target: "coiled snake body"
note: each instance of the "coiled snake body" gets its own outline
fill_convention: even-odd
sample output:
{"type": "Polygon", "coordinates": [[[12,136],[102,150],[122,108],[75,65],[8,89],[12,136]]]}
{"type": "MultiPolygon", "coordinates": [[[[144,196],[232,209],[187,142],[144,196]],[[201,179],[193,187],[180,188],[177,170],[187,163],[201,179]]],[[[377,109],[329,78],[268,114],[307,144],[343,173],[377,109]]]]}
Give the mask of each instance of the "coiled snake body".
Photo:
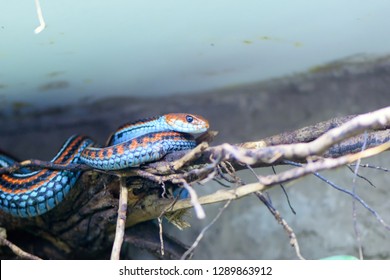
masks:
{"type": "MultiPolygon", "coordinates": [[[[59,152],[51,161],[56,164],[85,163],[95,169],[106,170],[118,170],[138,166],[144,163],[158,160],[173,151],[192,149],[197,145],[191,133],[201,133],[206,131],[209,126],[208,121],[202,117],[197,115],[180,113],[172,113],[161,116],[142,120],[124,125],[117,129],[110,137],[107,142],[107,147],[100,148],[92,147],[93,141],[87,137],[78,135],[71,136],[63,145],[59,152]]],[[[44,169],[32,172],[27,169],[21,169],[17,173],[9,174],[1,174],[0,179],[0,209],[17,217],[32,217],[46,213],[62,202],[71,189],[76,183],[82,171],[56,170],[44,169]]],[[[0,167],[8,167],[13,165],[15,161],[12,157],[0,153],[0,167]]]]}

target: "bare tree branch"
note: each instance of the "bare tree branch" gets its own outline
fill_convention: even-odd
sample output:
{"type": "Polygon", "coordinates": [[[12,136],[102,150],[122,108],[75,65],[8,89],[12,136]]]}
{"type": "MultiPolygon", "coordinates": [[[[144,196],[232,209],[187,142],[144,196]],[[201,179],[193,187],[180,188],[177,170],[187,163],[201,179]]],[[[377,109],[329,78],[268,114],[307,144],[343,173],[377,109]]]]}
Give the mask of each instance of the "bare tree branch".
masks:
{"type": "Polygon", "coordinates": [[[126,220],[127,206],[128,194],[128,190],[126,184],[126,180],[124,177],[120,177],[120,193],[118,211],[117,223],[116,227],[114,243],[113,244],[111,256],[111,260],[119,260],[120,258],[120,253],[124,237],[125,228],[126,220]]]}

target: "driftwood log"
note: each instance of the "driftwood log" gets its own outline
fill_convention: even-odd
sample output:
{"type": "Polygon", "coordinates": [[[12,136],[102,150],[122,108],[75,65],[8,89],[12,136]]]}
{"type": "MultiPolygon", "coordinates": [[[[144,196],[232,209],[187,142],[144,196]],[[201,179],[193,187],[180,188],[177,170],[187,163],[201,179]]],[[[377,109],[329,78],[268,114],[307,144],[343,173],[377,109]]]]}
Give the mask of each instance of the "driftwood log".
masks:
{"type": "MultiPolygon", "coordinates": [[[[355,162],[364,157],[368,157],[388,150],[390,141],[390,106],[368,114],[337,118],[294,131],[251,142],[210,146],[209,143],[217,133],[210,132],[199,139],[199,145],[194,151],[187,153],[180,152],[169,155],[161,161],[149,164],[117,174],[107,174],[90,170],[86,170],[64,202],[44,215],[28,219],[16,218],[4,213],[0,217],[0,226],[4,229],[1,240],[4,246],[0,247],[1,259],[24,258],[63,259],[109,259],[115,238],[120,193],[120,180],[128,189],[125,223],[125,230],[122,249],[122,258],[127,258],[125,247],[129,245],[148,250],[159,258],[176,259],[182,257],[189,247],[168,236],[164,236],[164,252],[162,256],[158,224],[154,221],[164,214],[169,216],[194,206],[198,215],[202,216],[202,205],[222,201],[230,201],[254,193],[262,200],[262,191],[275,185],[326,169],[330,169],[355,162]],[[235,173],[238,170],[292,163],[299,165],[283,173],[260,177],[258,182],[245,185],[235,173]],[[204,183],[210,180],[216,180],[231,187],[203,197],[196,197],[196,190],[191,185],[196,182],[204,183]],[[176,188],[186,188],[190,193],[190,199],[176,201],[171,194],[176,188]]],[[[181,222],[179,217],[176,222],[181,222]]],[[[389,227],[383,222],[384,227],[389,227]]],[[[297,244],[291,243],[297,248],[297,244]]]]}

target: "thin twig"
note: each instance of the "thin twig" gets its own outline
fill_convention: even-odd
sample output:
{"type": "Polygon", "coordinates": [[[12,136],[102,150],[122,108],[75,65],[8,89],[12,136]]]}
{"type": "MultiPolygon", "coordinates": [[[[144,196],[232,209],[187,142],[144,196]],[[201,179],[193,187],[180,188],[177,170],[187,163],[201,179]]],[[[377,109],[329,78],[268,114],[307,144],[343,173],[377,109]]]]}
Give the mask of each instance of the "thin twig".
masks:
{"type": "Polygon", "coordinates": [[[198,199],[198,197],[194,189],[184,180],[183,180],[179,183],[181,183],[183,187],[187,190],[190,196],[190,200],[192,205],[193,205],[196,215],[198,219],[203,219],[207,216],[206,215],[203,208],[199,202],[198,199]]]}
{"type": "MultiPolygon", "coordinates": [[[[222,162],[218,165],[217,166],[217,170],[218,174],[221,178],[229,183],[233,184],[237,184],[239,183],[236,179],[236,178],[230,176],[230,173],[229,176],[225,174],[226,173],[222,170],[223,162],[222,162]]],[[[224,170],[226,171],[226,169],[224,166],[224,170]]]]}
{"type": "MultiPolygon", "coordinates": [[[[281,184],[283,183],[279,184],[287,200],[287,202],[289,206],[290,209],[295,216],[296,214],[296,212],[294,208],[293,208],[287,192],[283,184],[281,184]]],[[[275,167],[273,166],[271,166],[272,170],[275,175],[277,174],[276,171],[275,167]]]]}
{"type": "Polygon", "coordinates": [[[42,260],[42,259],[21,249],[21,248],[14,244],[10,241],[0,236],[0,245],[3,245],[9,247],[15,255],[16,255],[23,259],[38,260],[42,260]]]}
{"type": "Polygon", "coordinates": [[[159,227],[159,232],[160,244],[160,248],[161,256],[164,256],[164,247],[163,232],[162,215],[157,218],[159,227]]]}
{"type": "Polygon", "coordinates": [[[34,30],[35,34],[37,34],[44,30],[46,26],[43,16],[39,0],[35,0],[36,9],[39,22],[39,26],[34,30]]]}
{"type": "Polygon", "coordinates": [[[228,161],[221,161],[219,165],[221,166],[232,179],[232,183],[233,181],[237,186],[242,185],[244,184],[243,180],[238,176],[236,175],[236,171],[232,164],[228,161]]]}
{"type": "Polygon", "coordinates": [[[367,178],[363,176],[358,173],[356,173],[354,169],[350,166],[354,166],[356,169],[356,166],[364,167],[360,164],[359,165],[355,164],[352,164],[350,165],[346,165],[346,166],[354,175],[355,176],[356,176],[361,179],[365,181],[373,187],[376,188],[376,186],[367,178]]]}
{"type": "Polygon", "coordinates": [[[126,184],[126,178],[122,177],[120,177],[120,194],[118,208],[118,212],[116,228],[115,237],[112,249],[111,256],[111,260],[119,260],[120,258],[120,253],[124,237],[125,228],[126,222],[127,204],[128,196],[128,190],[126,184]]]}
{"type": "Polygon", "coordinates": [[[256,196],[263,202],[274,217],[278,222],[278,223],[282,225],[285,230],[288,234],[290,241],[291,246],[295,249],[296,254],[299,259],[304,260],[305,258],[301,255],[300,250],[300,248],[295,234],[293,230],[288,224],[282,217],[279,212],[272,205],[267,199],[261,192],[255,192],[256,196]]]}
{"type": "MultiPolygon", "coordinates": [[[[356,204],[356,200],[352,200],[352,209],[353,225],[359,253],[359,257],[362,261],[363,257],[363,253],[361,235],[358,227],[357,214],[356,204]]],[[[354,176],[352,182],[352,193],[356,195],[356,180],[359,168],[359,166],[361,162],[361,158],[359,158],[356,162],[356,164],[354,172],[354,176]]],[[[364,135],[365,136],[363,145],[361,149],[362,153],[365,150],[367,141],[367,132],[365,132],[364,135]]]]}
{"type": "MultiPolygon", "coordinates": [[[[345,193],[349,195],[354,199],[358,201],[361,205],[374,215],[374,216],[386,229],[390,231],[390,225],[386,223],[380,215],[373,209],[361,198],[357,195],[346,189],[340,187],[331,181],[327,179],[321,175],[317,172],[313,172],[312,174],[321,180],[325,182],[337,190],[345,193]]],[[[289,162],[289,164],[297,166],[301,166],[301,163],[289,162]]]]}
{"type": "MultiPolygon", "coordinates": [[[[387,168],[380,166],[376,166],[369,164],[360,164],[360,167],[374,169],[381,171],[388,172],[390,172],[390,169],[388,168],[387,168]]],[[[352,163],[352,164],[349,165],[353,167],[356,166],[356,163],[352,163]]]]}
{"type": "Polygon", "coordinates": [[[198,236],[194,242],[188,250],[182,255],[181,260],[185,260],[194,250],[198,245],[201,240],[204,236],[205,232],[217,221],[222,214],[225,209],[227,208],[231,201],[232,200],[228,200],[225,204],[219,211],[218,213],[210,223],[202,229],[198,236]]]}
{"type": "Polygon", "coordinates": [[[221,178],[213,178],[214,182],[215,182],[224,187],[225,188],[231,188],[232,186],[224,182],[223,182],[221,178]]]}
{"type": "Polygon", "coordinates": [[[178,170],[180,169],[186,164],[190,162],[199,157],[204,150],[209,147],[208,143],[207,142],[203,142],[201,143],[193,149],[184,155],[183,157],[176,161],[172,163],[172,166],[174,170],[178,170]]]}
{"type": "Polygon", "coordinates": [[[281,173],[276,176],[269,175],[261,177],[261,181],[264,185],[268,185],[285,182],[294,179],[298,178],[311,173],[327,169],[333,169],[338,167],[343,166],[356,161],[360,158],[365,158],[373,156],[383,152],[390,149],[390,142],[389,142],[373,148],[368,149],[364,151],[353,154],[349,154],[338,158],[326,158],[319,160],[315,162],[311,162],[298,168],[291,170],[286,171],[281,173]]]}
{"type": "Polygon", "coordinates": [[[150,163],[143,167],[142,169],[147,172],[152,173],[165,174],[169,174],[180,169],[187,164],[194,161],[201,156],[203,151],[209,147],[208,142],[202,142],[193,149],[189,151],[179,151],[175,153],[169,154],[165,158],[170,158],[174,155],[179,155],[180,157],[173,161],[159,161],[150,163]]]}

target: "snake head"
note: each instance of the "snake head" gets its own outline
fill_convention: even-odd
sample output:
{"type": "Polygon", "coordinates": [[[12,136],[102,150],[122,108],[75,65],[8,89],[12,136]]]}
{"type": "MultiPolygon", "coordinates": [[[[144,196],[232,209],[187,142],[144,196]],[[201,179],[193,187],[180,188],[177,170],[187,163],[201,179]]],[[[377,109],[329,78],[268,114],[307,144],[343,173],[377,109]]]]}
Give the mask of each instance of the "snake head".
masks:
{"type": "Polygon", "coordinates": [[[209,124],[207,120],[201,116],[193,114],[181,113],[171,113],[165,115],[165,119],[167,124],[175,131],[187,133],[202,133],[208,130],[209,126],[209,124]]]}

